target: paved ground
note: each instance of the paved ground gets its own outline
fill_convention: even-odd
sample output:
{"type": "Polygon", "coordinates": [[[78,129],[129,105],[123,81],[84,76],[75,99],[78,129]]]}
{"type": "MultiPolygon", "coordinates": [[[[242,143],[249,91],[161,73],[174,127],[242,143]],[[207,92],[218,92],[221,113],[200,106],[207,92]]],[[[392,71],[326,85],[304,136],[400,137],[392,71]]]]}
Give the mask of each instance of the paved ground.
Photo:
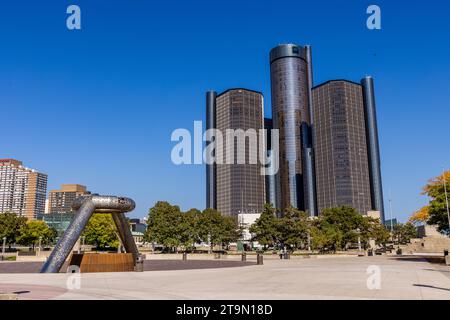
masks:
{"type": "MultiPolygon", "coordinates": [[[[239,267],[254,265],[257,263],[255,262],[227,261],[225,260],[189,260],[185,261],[175,260],[144,260],[144,271],[157,271],[200,269],[239,267]]],[[[38,273],[43,265],[43,262],[4,262],[0,264],[0,274],[5,273],[38,273]]],[[[67,263],[62,267],[61,272],[65,273],[67,269],[67,263]]]]}
{"type": "Polygon", "coordinates": [[[394,257],[378,256],[374,257],[355,257],[319,259],[279,260],[266,260],[262,266],[254,265],[243,267],[141,272],[143,273],[113,273],[81,274],[81,288],[77,290],[67,290],[68,274],[0,274],[0,292],[19,292],[20,299],[239,299],[421,299],[450,299],[450,267],[430,263],[418,258],[399,259],[394,257]],[[366,270],[371,266],[373,271],[379,268],[381,275],[381,286],[379,290],[369,290],[366,283],[370,275],[366,270]]]}

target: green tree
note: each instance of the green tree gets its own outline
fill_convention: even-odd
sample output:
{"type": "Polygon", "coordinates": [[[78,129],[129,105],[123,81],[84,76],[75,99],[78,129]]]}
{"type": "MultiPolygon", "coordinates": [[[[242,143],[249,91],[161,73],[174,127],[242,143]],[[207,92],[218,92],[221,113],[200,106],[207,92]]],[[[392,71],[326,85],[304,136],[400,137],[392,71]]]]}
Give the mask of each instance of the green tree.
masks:
{"type": "Polygon", "coordinates": [[[119,242],[116,227],[112,218],[110,214],[94,214],[90,219],[83,233],[83,235],[87,244],[94,245],[99,249],[103,249],[109,247],[116,248],[119,246],[119,242]]]}
{"type": "Polygon", "coordinates": [[[214,246],[219,245],[222,247],[230,243],[238,240],[242,233],[238,225],[236,217],[222,216],[222,214],[216,210],[209,208],[203,211],[199,218],[199,222],[198,229],[199,238],[204,242],[210,242],[211,250],[212,250],[214,246]]]}
{"type": "Polygon", "coordinates": [[[332,225],[321,219],[317,219],[314,223],[310,230],[311,234],[311,246],[313,250],[318,250],[321,252],[329,252],[327,251],[336,252],[337,248],[341,248],[342,244],[343,234],[341,230],[336,226],[332,225]]]}
{"type": "Polygon", "coordinates": [[[0,242],[6,236],[6,242],[11,248],[11,245],[17,242],[17,239],[20,235],[20,229],[26,224],[27,218],[16,214],[11,212],[7,212],[3,213],[0,213],[0,242]]]}
{"type": "Polygon", "coordinates": [[[366,245],[367,245],[368,238],[369,239],[374,239],[376,244],[379,245],[385,246],[387,242],[389,242],[391,236],[390,233],[384,225],[380,223],[379,219],[374,219],[370,217],[365,217],[365,220],[367,224],[367,226],[363,231],[363,239],[366,245]]]}
{"type": "Polygon", "coordinates": [[[447,190],[447,195],[450,196],[450,171],[448,171],[439,176],[434,178],[425,186],[423,190],[423,194],[428,195],[431,199],[427,208],[427,212],[429,216],[427,223],[431,225],[437,225],[439,231],[446,234],[450,234],[449,224],[447,212],[444,182],[447,190]]]}
{"type": "Polygon", "coordinates": [[[354,208],[346,206],[342,206],[340,207],[327,209],[323,210],[322,214],[320,217],[321,221],[326,225],[331,225],[337,228],[340,232],[342,236],[342,240],[340,245],[341,249],[345,249],[348,244],[357,242],[359,235],[361,236],[363,240],[367,239],[367,222],[363,219],[367,219],[357,212],[354,208]],[[361,233],[358,235],[358,228],[361,233]]]}
{"type": "Polygon", "coordinates": [[[185,241],[189,241],[188,238],[179,231],[189,228],[185,224],[186,220],[183,221],[183,216],[178,206],[171,205],[170,203],[163,201],[158,201],[154,207],[150,208],[148,218],[148,225],[145,237],[147,242],[155,242],[163,246],[172,250],[176,250],[182,244],[184,236],[185,241]]]}
{"type": "Polygon", "coordinates": [[[396,224],[393,229],[393,237],[394,241],[398,244],[405,244],[409,243],[412,238],[417,238],[417,230],[412,223],[409,222],[405,224],[396,224]]]}
{"type": "Polygon", "coordinates": [[[259,218],[255,222],[249,229],[249,232],[253,235],[252,239],[265,247],[263,248],[265,249],[269,246],[274,246],[278,244],[279,235],[278,228],[278,220],[275,215],[276,209],[270,204],[265,204],[264,209],[259,218]]]}
{"type": "Polygon", "coordinates": [[[194,248],[194,245],[200,240],[198,229],[201,215],[201,211],[195,209],[191,209],[183,214],[182,212],[182,217],[181,222],[179,226],[180,244],[185,250],[189,250],[190,248],[194,248]]]}
{"type": "Polygon", "coordinates": [[[41,239],[41,244],[45,245],[53,242],[56,236],[55,230],[48,227],[44,221],[36,220],[31,220],[21,227],[18,238],[17,237],[17,242],[23,245],[32,245],[34,250],[35,245],[39,243],[39,239],[41,239]]]}
{"type": "Polygon", "coordinates": [[[286,247],[290,248],[294,250],[299,248],[306,243],[308,235],[310,224],[309,226],[308,216],[305,212],[298,210],[294,208],[290,207],[285,210],[282,218],[278,220],[277,227],[280,245],[284,248],[286,247]]]}

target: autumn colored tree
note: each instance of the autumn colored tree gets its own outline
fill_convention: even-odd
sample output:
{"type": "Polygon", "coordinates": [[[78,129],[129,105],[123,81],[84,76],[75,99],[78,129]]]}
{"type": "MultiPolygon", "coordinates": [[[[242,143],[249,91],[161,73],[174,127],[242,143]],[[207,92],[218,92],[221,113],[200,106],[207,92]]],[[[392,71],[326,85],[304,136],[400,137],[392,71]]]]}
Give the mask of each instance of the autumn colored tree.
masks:
{"type": "Polygon", "coordinates": [[[429,212],[429,208],[428,206],[424,206],[413,214],[409,219],[409,222],[415,225],[419,225],[427,223],[428,220],[430,216],[429,212]]]}
{"type": "Polygon", "coordinates": [[[431,198],[429,205],[423,208],[413,216],[413,221],[417,219],[418,216],[425,220],[428,215],[426,222],[430,225],[437,225],[439,231],[446,234],[450,234],[446,200],[445,189],[447,190],[447,196],[450,197],[450,171],[446,171],[441,175],[430,180],[423,190],[423,193],[431,198]]]}

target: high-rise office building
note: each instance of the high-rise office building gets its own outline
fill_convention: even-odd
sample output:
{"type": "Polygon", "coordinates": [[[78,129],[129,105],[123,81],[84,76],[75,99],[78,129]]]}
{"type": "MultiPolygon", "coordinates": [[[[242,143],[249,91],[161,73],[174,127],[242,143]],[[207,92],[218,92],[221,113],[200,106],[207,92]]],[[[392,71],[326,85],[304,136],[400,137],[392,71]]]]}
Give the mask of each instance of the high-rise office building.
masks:
{"type": "Polygon", "coordinates": [[[31,220],[36,219],[38,215],[43,214],[45,209],[45,205],[47,184],[47,175],[22,166],[22,162],[14,159],[0,159],[0,212],[12,212],[18,215],[24,216],[31,220]]]}
{"type": "MultiPolygon", "coordinates": [[[[374,190],[372,181],[371,154],[376,154],[378,161],[375,166],[379,169],[379,156],[378,143],[373,151],[372,139],[377,137],[376,121],[373,117],[375,113],[373,95],[370,95],[368,104],[364,85],[345,80],[332,80],[313,88],[314,122],[314,146],[318,210],[344,205],[353,207],[364,215],[373,210],[380,211],[381,217],[383,217],[382,205],[377,207],[373,200],[373,194],[379,191],[374,190]],[[367,115],[370,123],[368,127],[367,115]]],[[[381,186],[381,179],[376,181],[381,186]]]]}
{"type": "Polygon", "coordinates": [[[310,137],[312,114],[312,100],[311,95],[312,81],[312,71],[311,50],[309,46],[300,46],[293,44],[284,44],[272,49],[270,53],[271,87],[273,128],[279,130],[280,141],[279,145],[280,149],[279,172],[276,177],[280,198],[280,206],[282,210],[291,206],[299,209],[308,211],[310,215],[316,215],[315,202],[313,169],[312,152],[312,143],[310,137]]]}
{"type": "Polygon", "coordinates": [[[251,141],[251,135],[245,134],[245,150],[241,153],[237,148],[239,140],[235,135],[229,136],[227,130],[236,130],[246,132],[250,129],[255,130],[257,139],[259,139],[259,133],[264,127],[263,94],[255,91],[244,89],[230,89],[218,95],[214,91],[207,92],[207,129],[215,128],[222,133],[224,150],[223,155],[223,163],[211,164],[207,166],[207,207],[216,209],[223,214],[236,216],[240,213],[262,213],[265,201],[265,177],[261,171],[264,167],[259,160],[259,141],[251,141]],[[227,162],[226,155],[231,153],[232,163],[227,162]],[[239,164],[239,158],[244,159],[244,163],[239,164]],[[228,150],[232,144],[233,147],[228,150]]]}
{"type": "Polygon", "coordinates": [[[57,190],[51,190],[49,193],[49,213],[52,214],[63,213],[68,213],[72,212],[72,205],[75,199],[82,195],[89,194],[85,186],[77,184],[62,184],[61,189],[57,190]]]}

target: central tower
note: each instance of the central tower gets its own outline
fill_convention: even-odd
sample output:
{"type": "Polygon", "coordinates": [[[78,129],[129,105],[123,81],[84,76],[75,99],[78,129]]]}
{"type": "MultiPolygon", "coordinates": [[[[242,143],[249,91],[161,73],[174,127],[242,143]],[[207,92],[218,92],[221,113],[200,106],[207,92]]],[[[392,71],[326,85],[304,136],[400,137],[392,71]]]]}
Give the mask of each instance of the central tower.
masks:
{"type": "Polygon", "coordinates": [[[290,206],[303,210],[308,211],[310,215],[316,215],[313,165],[312,142],[311,124],[312,108],[311,102],[312,74],[311,51],[310,46],[301,46],[293,44],[283,44],[272,49],[270,53],[271,89],[273,125],[275,129],[279,129],[280,167],[277,177],[277,186],[279,190],[279,205],[282,210],[290,206]]]}

